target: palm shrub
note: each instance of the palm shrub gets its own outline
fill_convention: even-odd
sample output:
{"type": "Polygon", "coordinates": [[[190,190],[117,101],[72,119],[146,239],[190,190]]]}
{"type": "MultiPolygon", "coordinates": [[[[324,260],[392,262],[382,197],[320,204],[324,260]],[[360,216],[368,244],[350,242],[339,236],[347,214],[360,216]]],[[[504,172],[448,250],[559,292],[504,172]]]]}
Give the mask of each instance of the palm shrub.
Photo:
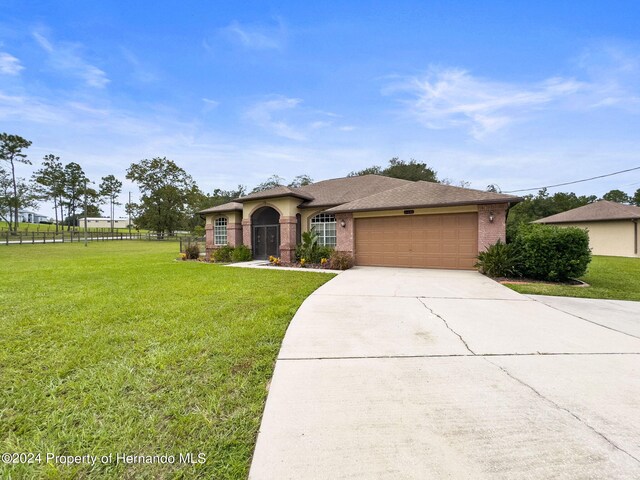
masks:
{"type": "Polygon", "coordinates": [[[576,227],[560,227],[534,224],[521,227],[519,230],[513,245],[519,256],[519,272],[524,276],[535,279],[554,281],[563,281],[584,275],[591,260],[591,254],[589,246],[589,237],[587,231],[576,227]]]}
{"type": "Polygon", "coordinates": [[[505,244],[499,239],[495,244],[491,245],[484,251],[478,254],[476,266],[480,272],[491,277],[510,277],[519,275],[518,269],[519,257],[518,253],[512,244],[505,244]]]}

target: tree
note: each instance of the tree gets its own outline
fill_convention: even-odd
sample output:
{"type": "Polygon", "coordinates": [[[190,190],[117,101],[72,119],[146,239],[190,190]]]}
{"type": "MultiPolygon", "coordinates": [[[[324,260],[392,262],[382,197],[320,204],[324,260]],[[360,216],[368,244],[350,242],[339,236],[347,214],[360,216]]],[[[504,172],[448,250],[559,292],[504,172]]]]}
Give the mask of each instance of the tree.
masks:
{"type": "Polygon", "coordinates": [[[313,181],[313,180],[309,175],[303,174],[295,177],[291,183],[288,186],[292,188],[297,188],[308,185],[314,182],[313,181]]]}
{"type": "Polygon", "coordinates": [[[2,202],[7,210],[6,214],[3,213],[3,218],[6,218],[10,231],[16,232],[18,227],[18,214],[20,209],[34,204],[35,197],[34,192],[30,185],[16,175],[16,164],[20,163],[30,165],[31,163],[22,151],[30,146],[31,142],[17,135],[13,135],[5,133],[0,133],[0,160],[9,164],[9,171],[3,170],[3,176],[10,178],[11,185],[11,189],[3,190],[3,198],[2,202]]]}
{"type": "Polygon", "coordinates": [[[572,192],[567,193],[563,192],[556,193],[552,196],[549,195],[546,189],[541,189],[537,195],[528,195],[523,197],[523,201],[517,204],[510,209],[508,214],[506,231],[508,240],[514,239],[517,232],[520,227],[535,220],[583,206],[593,202],[597,200],[597,196],[593,195],[589,196],[578,196],[572,192]]]}
{"type": "Polygon", "coordinates": [[[602,198],[605,200],[619,203],[624,204],[631,203],[631,199],[626,193],[618,189],[614,189],[604,194],[602,198]]]}
{"type": "Polygon", "coordinates": [[[408,162],[401,160],[397,157],[393,157],[389,162],[388,166],[383,169],[379,166],[373,166],[356,172],[352,172],[347,176],[352,177],[373,174],[414,181],[420,181],[439,182],[436,171],[428,167],[426,163],[419,162],[413,159],[408,162]]]}
{"type": "MultiPolygon", "coordinates": [[[[59,158],[52,154],[48,154],[43,157],[42,167],[34,173],[32,178],[38,186],[37,191],[43,200],[53,201],[54,205],[55,223],[57,232],[59,227],[58,214],[58,207],[62,207],[62,203],[64,191],[65,172],[59,158]]],[[[63,216],[61,211],[60,221],[63,216]]]]}
{"type": "Polygon", "coordinates": [[[84,202],[85,187],[89,182],[84,172],[79,164],[72,162],[64,166],[64,176],[63,203],[66,207],[67,211],[67,218],[65,222],[67,225],[67,230],[71,229],[72,224],[76,224],[77,217],[76,213],[78,209],[84,202]]]}
{"type": "Polygon", "coordinates": [[[638,188],[635,192],[633,197],[632,200],[631,200],[634,205],[639,206],[640,206],[640,188],[638,188]]]}
{"type": "Polygon", "coordinates": [[[165,157],[156,157],[152,159],[145,159],[131,165],[127,171],[126,178],[136,183],[141,191],[140,203],[129,205],[136,213],[136,223],[139,227],[151,229],[162,235],[165,232],[172,233],[187,224],[187,215],[194,196],[199,190],[191,176],[173,162],[165,157]]]}
{"type": "Polygon", "coordinates": [[[113,232],[114,228],[114,206],[122,204],[117,201],[118,196],[122,190],[122,182],[117,179],[114,175],[109,175],[102,177],[102,181],[99,187],[99,195],[107,199],[110,205],[111,232],[113,232]]]}
{"type": "Polygon", "coordinates": [[[259,184],[253,189],[251,193],[258,192],[285,185],[284,184],[285,179],[275,174],[274,174],[265,181],[259,184]]]}

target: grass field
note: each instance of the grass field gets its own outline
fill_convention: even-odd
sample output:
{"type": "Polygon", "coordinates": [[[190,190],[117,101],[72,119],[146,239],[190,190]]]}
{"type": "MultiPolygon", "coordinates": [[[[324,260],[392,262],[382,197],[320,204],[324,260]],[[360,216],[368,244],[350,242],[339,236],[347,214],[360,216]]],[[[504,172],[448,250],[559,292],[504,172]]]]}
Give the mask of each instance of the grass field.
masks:
{"type": "MultiPolygon", "coordinates": [[[[56,232],[56,225],[51,224],[18,223],[18,231],[23,233],[42,232],[56,232]]],[[[111,232],[110,228],[96,228],[90,227],[86,230],[96,232],[111,232]]],[[[0,221],[0,232],[8,231],[8,226],[7,222],[0,221]]],[[[129,228],[114,228],[114,232],[127,233],[129,232],[129,228]]],[[[148,230],[137,230],[132,228],[132,233],[148,233],[148,230]]],[[[59,231],[67,231],[67,226],[65,225],[59,225],[59,231]]],[[[72,227],[78,230],[85,231],[82,224],[78,227],[72,227]]]]}
{"type": "Polygon", "coordinates": [[[592,298],[631,300],[640,301],[640,258],[633,258],[598,256],[594,256],[588,270],[587,274],[580,278],[591,286],[587,287],[578,287],[558,285],[536,284],[512,284],[506,285],[519,293],[530,294],[592,298]]]}
{"type": "Polygon", "coordinates": [[[174,261],[178,252],[175,243],[125,241],[90,244],[0,246],[0,301],[3,305],[0,326],[0,452],[41,452],[43,462],[29,465],[0,465],[0,478],[101,478],[153,479],[176,478],[237,479],[246,478],[273,367],[285,330],[301,302],[316,288],[331,278],[329,274],[232,268],[202,263],[174,261]],[[43,461],[47,451],[59,455],[114,455],[113,462],[67,466],[43,461]],[[116,453],[140,455],[176,455],[176,464],[116,464],[116,453]],[[179,464],[179,453],[205,454],[206,462],[199,465],[179,464]]]}

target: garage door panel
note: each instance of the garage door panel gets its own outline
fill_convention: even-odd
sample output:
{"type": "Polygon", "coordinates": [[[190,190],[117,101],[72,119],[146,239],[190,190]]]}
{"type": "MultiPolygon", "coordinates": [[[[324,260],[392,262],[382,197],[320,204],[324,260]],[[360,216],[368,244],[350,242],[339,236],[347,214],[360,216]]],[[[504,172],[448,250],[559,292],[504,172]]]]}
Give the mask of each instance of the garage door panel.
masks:
{"type": "Polygon", "coordinates": [[[355,226],[356,264],[365,265],[437,268],[464,269],[473,269],[476,261],[477,249],[477,213],[434,215],[419,215],[403,217],[385,217],[356,219],[355,226]]]}

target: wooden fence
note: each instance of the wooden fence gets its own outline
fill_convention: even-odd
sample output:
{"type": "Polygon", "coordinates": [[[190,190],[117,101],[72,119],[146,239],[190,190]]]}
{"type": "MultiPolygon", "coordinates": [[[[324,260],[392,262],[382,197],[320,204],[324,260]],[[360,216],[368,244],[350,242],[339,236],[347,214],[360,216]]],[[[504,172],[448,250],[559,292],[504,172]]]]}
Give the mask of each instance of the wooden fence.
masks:
{"type": "Polygon", "coordinates": [[[10,245],[11,244],[36,244],[59,243],[75,243],[87,241],[109,241],[132,240],[165,241],[173,241],[180,242],[181,252],[184,238],[194,238],[189,236],[179,235],[171,235],[152,233],[105,232],[91,232],[73,231],[62,232],[20,232],[14,233],[8,232],[1,232],[0,237],[0,244],[10,245]]]}

